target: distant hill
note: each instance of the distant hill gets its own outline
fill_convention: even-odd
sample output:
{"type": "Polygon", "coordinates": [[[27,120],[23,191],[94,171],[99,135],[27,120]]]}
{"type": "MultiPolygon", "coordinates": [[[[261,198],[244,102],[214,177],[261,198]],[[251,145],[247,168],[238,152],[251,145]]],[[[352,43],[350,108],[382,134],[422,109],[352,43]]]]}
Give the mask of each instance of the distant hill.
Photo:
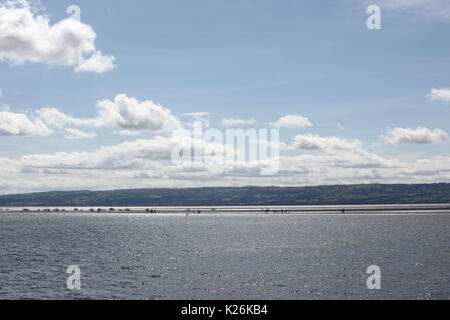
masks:
{"type": "Polygon", "coordinates": [[[373,184],[291,187],[218,187],[174,189],[168,188],[138,189],[103,191],[83,191],[49,192],[0,196],[0,206],[232,206],[255,205],[267,206],[274,205],[328,205],[395,204],[427,204],[450,203],[450,184],[443,183],[435,184],[373,184]]]}

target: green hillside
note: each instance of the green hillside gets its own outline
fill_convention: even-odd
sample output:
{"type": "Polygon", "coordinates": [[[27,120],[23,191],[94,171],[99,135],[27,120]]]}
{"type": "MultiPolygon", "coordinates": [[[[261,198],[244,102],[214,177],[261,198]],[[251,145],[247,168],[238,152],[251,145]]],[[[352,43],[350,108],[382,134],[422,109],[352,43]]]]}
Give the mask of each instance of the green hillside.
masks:
{"type": "Polygon", "coordinates": [[[0,196],[0,206],[197,206],[280,205],[324,205],[377,204],[425,204],[450,203],[450,184],[440,183],[438,184],[376,184],[297,187],[240,187],[195,188],[173,189],[163,188],[102,191],[81,191],[51,192],[0,196]]]}

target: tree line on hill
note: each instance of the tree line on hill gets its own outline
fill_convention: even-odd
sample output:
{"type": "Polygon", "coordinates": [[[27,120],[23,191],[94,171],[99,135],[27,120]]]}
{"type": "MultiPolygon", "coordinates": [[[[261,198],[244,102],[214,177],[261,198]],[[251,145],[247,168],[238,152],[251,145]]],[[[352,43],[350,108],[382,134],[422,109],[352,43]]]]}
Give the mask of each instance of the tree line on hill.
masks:
{"type": "Polygon", "coordinates": [[[217,187],[195,188],[158,188],[100,191],[60,191],[0,196],[0,206],[139,206],[239,206],[304,205],[348,205],[393,204],[429,204],[450,203],[450,183],[436,183],[434,184],[369,184],[347,185],[333,185],[298,187],[278,187],[274,186],[262,187],[249,186],[245,187],[217,187]]]}

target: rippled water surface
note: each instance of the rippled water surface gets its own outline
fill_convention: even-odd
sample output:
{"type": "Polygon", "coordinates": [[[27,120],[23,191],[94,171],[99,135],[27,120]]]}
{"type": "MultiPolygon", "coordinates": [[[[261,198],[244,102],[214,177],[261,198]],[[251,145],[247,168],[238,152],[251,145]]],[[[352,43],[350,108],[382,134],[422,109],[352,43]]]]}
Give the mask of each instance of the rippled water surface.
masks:
{"type": "Polygon", "coordinates": [[[421,214],[417,215],[192,215],[161,215],[118,213],[52,213],[0,212],[0,299],[36,298],[41,299],[89,299],[93,298],[122,299],[351,299],[359,298],[450,299],[450,215],[421,214]],[[368,290],[366,286],[366,268],[372,264],[381,267],[381,290],[368,290]],[[81,269],[81,290],[71,292],[66,286],[68,265],[78,265],[81,269]]]}

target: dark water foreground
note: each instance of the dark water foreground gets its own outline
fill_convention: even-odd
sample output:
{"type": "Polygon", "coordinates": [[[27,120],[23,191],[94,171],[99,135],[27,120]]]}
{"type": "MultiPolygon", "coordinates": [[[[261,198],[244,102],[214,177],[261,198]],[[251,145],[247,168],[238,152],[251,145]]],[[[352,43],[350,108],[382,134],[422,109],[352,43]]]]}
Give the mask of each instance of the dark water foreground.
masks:
{"type": "Polygon", "coordinates": [[[450,214],[342,215],[189,215],[162,215],[123,213],[68,213],[0,212],[0,299],[86,299],[95,298],[118,299],[354,299],[450,299],[450,214]],[[69,276],[66,272],[68,265],[79,265],[81,272],[81,290],[67,290],[66,281],[69,276]],[[368,290],[366,268],[375,264],[381,268],[381,290],[368,290]]]}

